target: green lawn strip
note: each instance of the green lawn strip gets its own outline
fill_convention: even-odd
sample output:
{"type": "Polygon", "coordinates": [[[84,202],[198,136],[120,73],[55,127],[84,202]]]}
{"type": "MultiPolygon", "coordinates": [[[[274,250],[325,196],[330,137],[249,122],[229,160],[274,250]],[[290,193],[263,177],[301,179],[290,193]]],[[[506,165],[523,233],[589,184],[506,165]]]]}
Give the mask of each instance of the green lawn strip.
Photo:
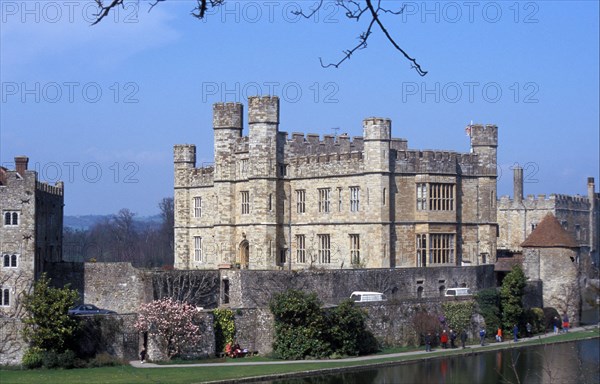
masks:
{"type": "MultiPolygon", "coordinates": [[[[346,362],[334,360],[306,363],[271,365],[214,367],[207,366],[201,367],[172,367],[139,369],[129,366],[64,370],[0,370],[0,383],[5,384],[55,383],[60,384],[81,384],[112,383],[116,384],[157,383],[189,384],[210,381],[227,380],[274,375],[294,374],[318,371],[328,371],[342,368],[359,367],[375,365],[386,365],[398,362],[464,354],[478,353],[503,348],[510,348],[570,341],[589,338],[599,337],[600,333],[598,329],[555,335],[544,338],[534,337],[530,339],[522,339],[517,343],[495,344],[491,343],[482,348],[454,349],[437,349],[430,353],[388,357],[384,355],[372,360],[346,362]]],[[[241,360],[229,359],[235,362],[241,360]]]]}

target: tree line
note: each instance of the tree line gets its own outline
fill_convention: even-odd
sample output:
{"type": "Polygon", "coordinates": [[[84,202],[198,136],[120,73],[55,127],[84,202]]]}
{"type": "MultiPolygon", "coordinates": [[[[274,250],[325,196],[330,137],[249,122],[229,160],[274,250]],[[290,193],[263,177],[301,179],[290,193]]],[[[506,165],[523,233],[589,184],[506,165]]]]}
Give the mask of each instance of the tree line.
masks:
{"type": "Polygon", "coordinates": [[[158,205],[161,218],[159,225],[141,225],[135,218],[135,213],[125,207],[116,214],[105,218],[86,229],[75,229],[66,226],[63,231],[64,260],[71,261],[100,262],[131,262],[135,267],[150,268],[161,268],[169,269],[173,266],[174,258],[174,205],[173,198],[169,197],[161,200],[158,205]]]}

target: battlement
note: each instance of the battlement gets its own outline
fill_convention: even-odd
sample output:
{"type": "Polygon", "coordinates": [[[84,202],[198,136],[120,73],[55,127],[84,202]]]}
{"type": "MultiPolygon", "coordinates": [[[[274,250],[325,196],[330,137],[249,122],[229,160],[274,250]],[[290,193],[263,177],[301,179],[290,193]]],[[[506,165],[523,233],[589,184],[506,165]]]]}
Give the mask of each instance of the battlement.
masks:
{"type": "Polygon", "coordinates": [[[243,105],[240,103],[215,103],[213,106],[213,125],[214,129],[237,129],[241,130],[243,127],[243,105]]]}
{"type": "Polygon", "coordinates": [[[275,96],[255,96],[248,98],[249,120],[249,124],[262,123],[279,124],[279,97],[275,96]]]}
{"type": "Polygon", "coordinates": [[[506,209],[517,205],[522,208],[531,209],[548,208],[550,207],[554,209],[589,209],[589,199],[587,196],[575,195],[575,196],[560,194],[549,194],[551,195],[542,194],[534,195],[529,193],[522,202],[516,200],[507,195],[501,196],[499,200],[499,209],[506,209]]]}
{"type": "Polygon", "coordinates": [[[371,140],[390,140],[391,136],[391,119],[385,118],[370,117],[363,120],[363,136],[366,141],[371,140]]]}
{"type": "Polygon", "coordinates": [[[174,163],[177,164],[187,165],[190,167],[195,167],[196,161],[196,146],[192,144],[184,144],[180,145],[174,145],[174,163]]]}
{"type": "Polygon", "coordinates": [[[466,128],[469,130],[469,134],[471,138],[471,147],[486,146],[497,147],[498,143],[498,127],[494,125],[471,124],[466,128]]]}
{"type": "Polygon", "coordinates": [[[57,181],[54,186],[53,186],[46,182],[42,182],[38,181],[36,183],[36,190],[54,195],[59,196],[63,196],[64,194],[64,183],[61,181],[57,181]]]}
{"type": "Polygon", "coordinates": [[[284,151],[288,157],[307,156],[319,154],[343,154],[352,152],[363,151],[364,147],[364,142],[363,137],[358,136],[351,139],[349,135],[343,134],[338,136],[328,135],[323,135],[322,140],[320,134],[310,133],[306,134],[293,132],[290,136],[284,132],[279,133],[286,138],[284,151]]]}

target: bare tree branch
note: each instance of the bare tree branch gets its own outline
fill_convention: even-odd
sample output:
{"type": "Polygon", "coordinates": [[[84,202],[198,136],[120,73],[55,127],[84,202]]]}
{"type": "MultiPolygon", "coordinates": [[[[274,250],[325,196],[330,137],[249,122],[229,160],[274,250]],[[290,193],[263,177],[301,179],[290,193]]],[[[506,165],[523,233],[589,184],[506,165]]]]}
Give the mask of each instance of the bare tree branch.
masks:
{"type": "MultiPolygon", "coordinates": [[[[353,54],[358,50],[366,48],[368,40],[372,34],[372,26],[376,24],[394,48],[402,54],[407,60],[411,62],[411,68],[415,69],[420,76],[424,76],[429,72],[422,69],[421,65],[402,48],[391,35],[379,17],[383,14],[391,14],[396,16],[404,13],[404,6],[397,11],[381,7],[381,0],[377,0],[377,6],[373,6],[373,0],[364,0],[364,5],[361,1],[355,0],[336,0],[335,6],[345,11],[345,16],[349,19],[359,22],[362,16],[368,13],[371,17],[368,26],[365,31],[358,36],[359,43],[352,48],[342,51],[344,55],[338,62],[325,64],[319,57],[320,65],[324,68],[332,67],[337,68],[344,62],[350,59],[353,54]]],[[[196,0],[196,5],[191,12],[192,16],[198,19],[204,19],[207,15],[208,8],[215,8],[223,5],[226,0],[196,0]]],[[[98,12],[95,20],[92,25],[97,24],[109,14],[111,10],[120,5],[124,6],[124,0],[94,0],[98,6],[98,12]]],[[[320,0],[314,8],[310,8],[310,13],[305,13],[302,9],[290,11],[293,15],[300,16],[304,18],[309,19],[315,15],[323,6],[325,0],[320,0]]],[[[157,4],[166,0],[151,0],[149,11],[153,9],[157,4]]]]}

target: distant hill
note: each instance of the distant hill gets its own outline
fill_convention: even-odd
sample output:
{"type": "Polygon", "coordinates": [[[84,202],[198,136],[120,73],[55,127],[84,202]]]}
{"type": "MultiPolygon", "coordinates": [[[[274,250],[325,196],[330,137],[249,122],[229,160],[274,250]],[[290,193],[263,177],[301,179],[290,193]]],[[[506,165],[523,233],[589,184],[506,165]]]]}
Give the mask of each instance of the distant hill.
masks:
{"type": "MultiPolygon", "coordinates": [[[[64,216],[64,220],[63,223],[65,228],[68,227],[77,230],[86,230],[90,228],[95,224],[104,220],[110,219],[115,215],[79,215],[77,216],[64,216]]],[[[136,226],[140,229],[151,227],[158,227],[161,223],[161,216],[157,214],[152,216],[135,216],[134,219],[136,226]]]]}

